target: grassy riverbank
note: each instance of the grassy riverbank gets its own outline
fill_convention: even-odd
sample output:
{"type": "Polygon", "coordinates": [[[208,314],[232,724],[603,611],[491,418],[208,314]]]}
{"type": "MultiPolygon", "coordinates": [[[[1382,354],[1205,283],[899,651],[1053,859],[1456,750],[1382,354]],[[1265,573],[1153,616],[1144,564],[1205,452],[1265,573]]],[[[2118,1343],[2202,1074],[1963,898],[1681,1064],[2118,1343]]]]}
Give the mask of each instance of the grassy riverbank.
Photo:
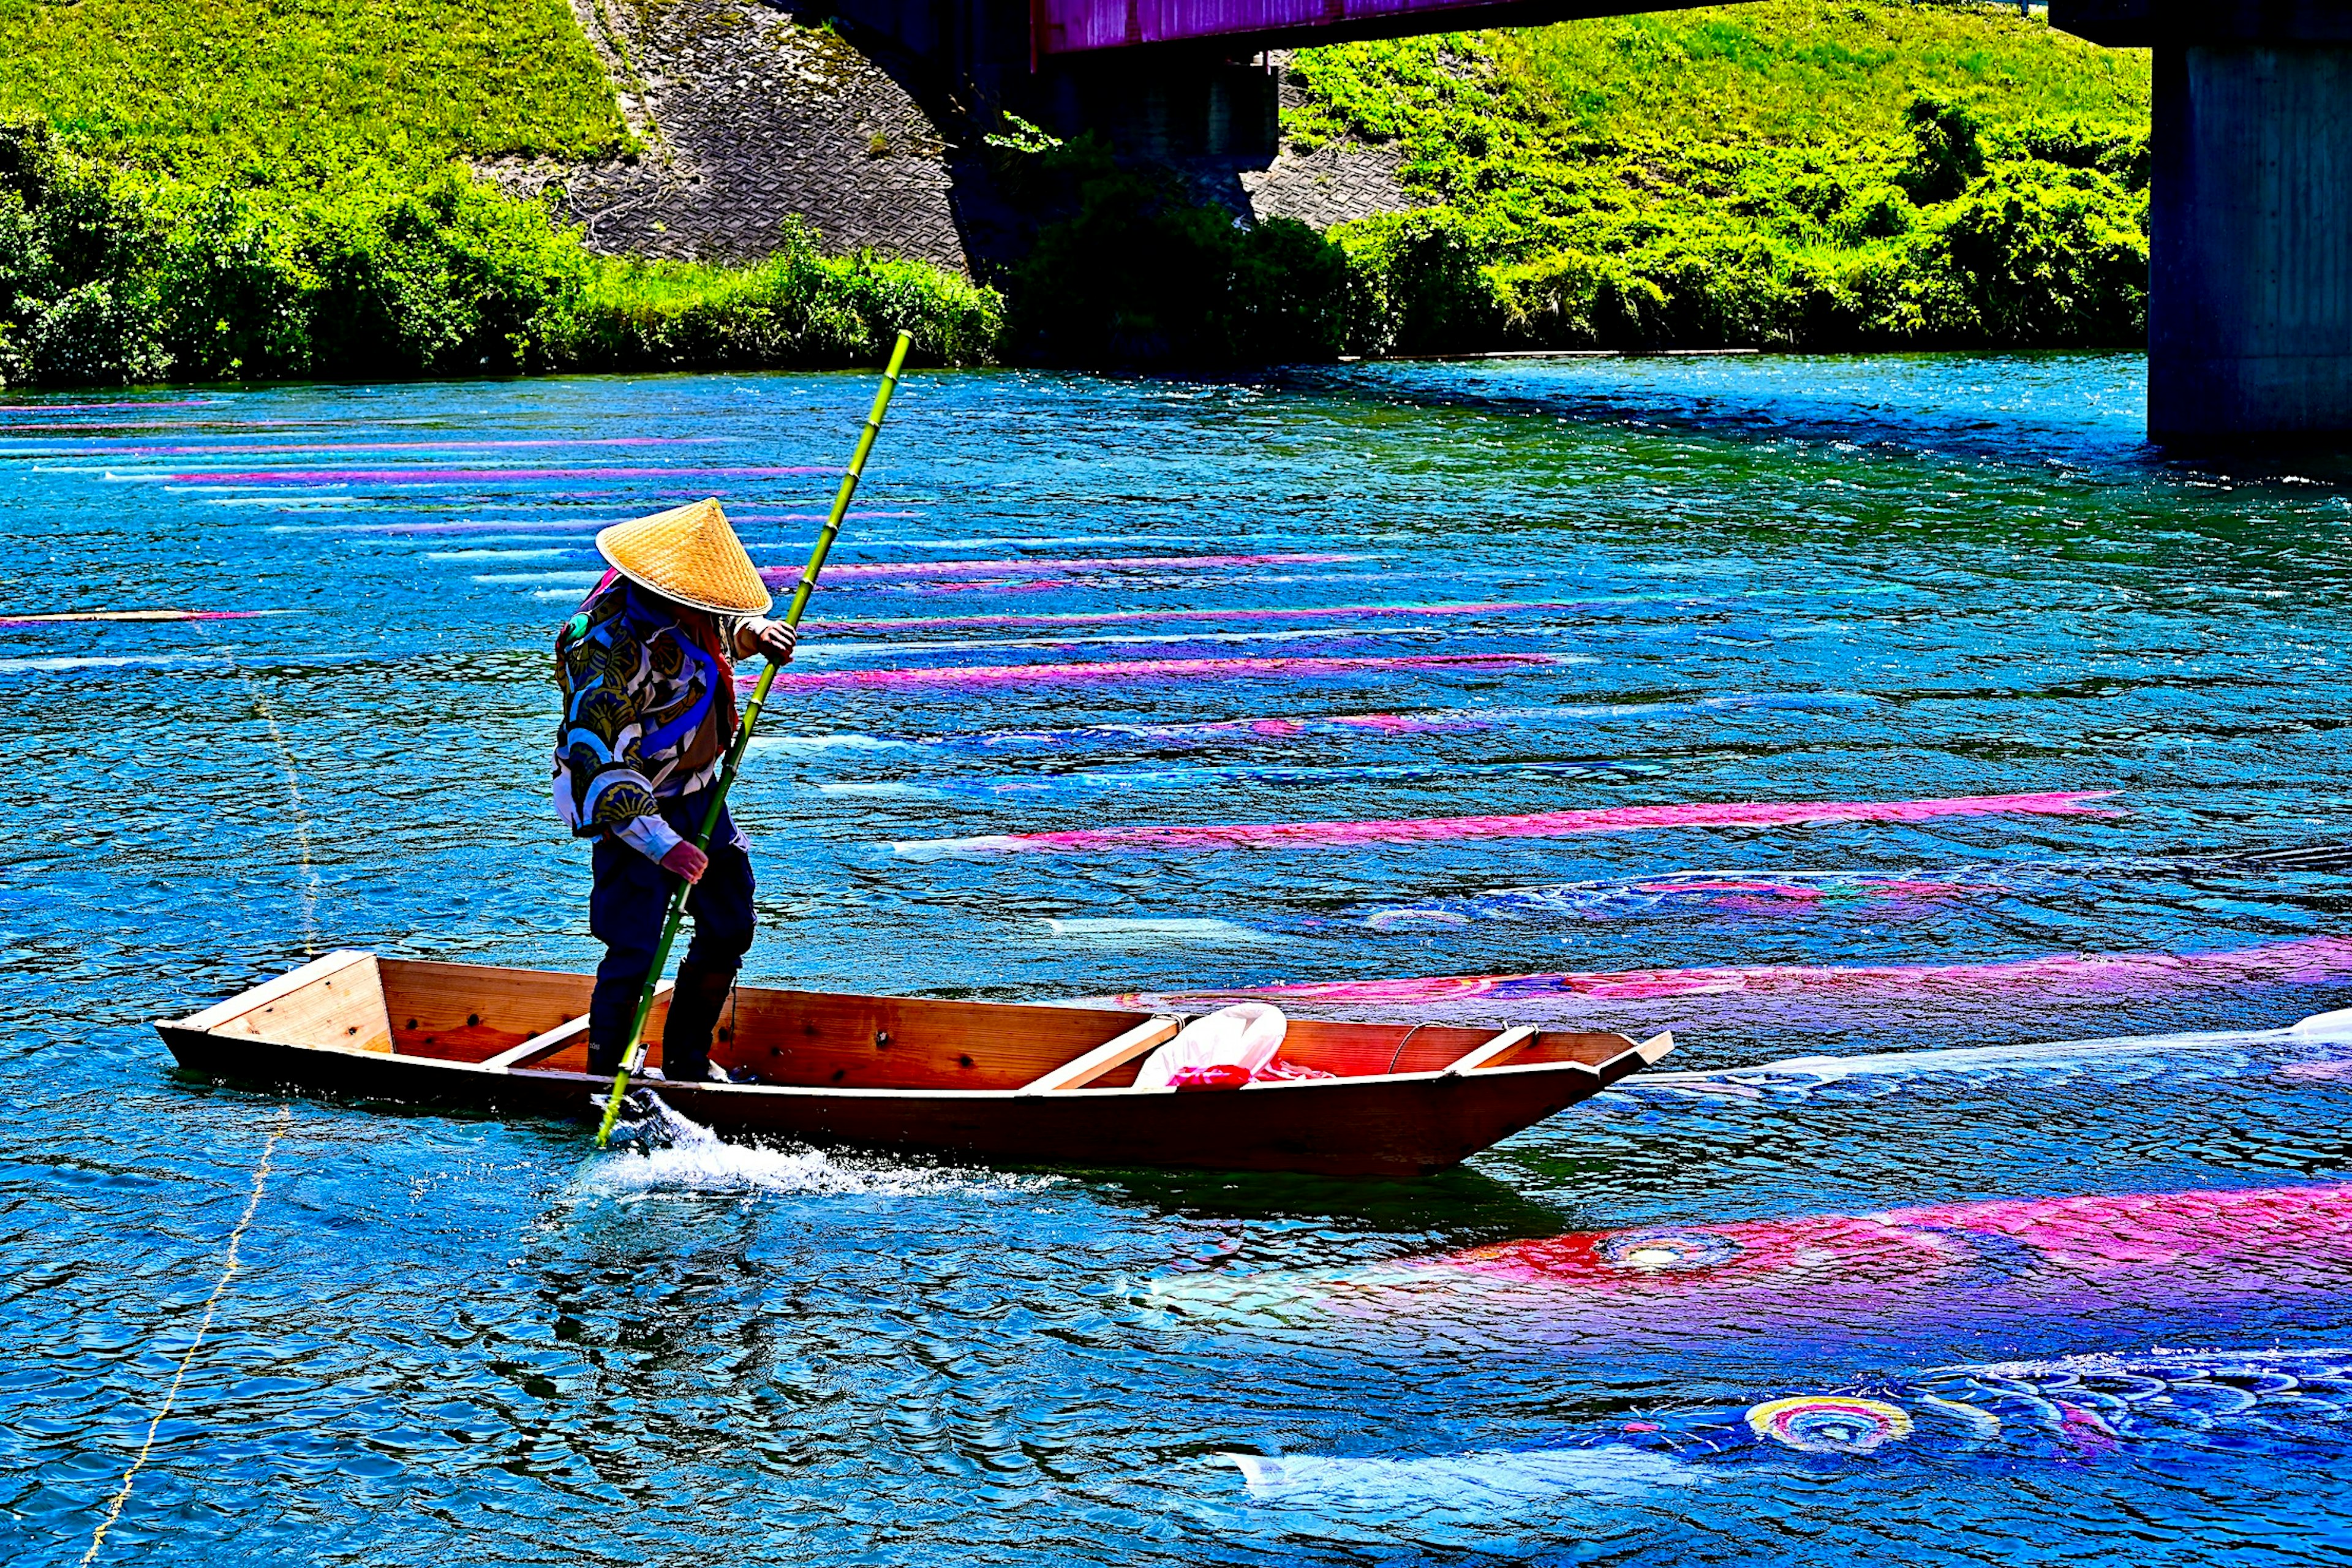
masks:
{"type": "Polygon", "coordinates": [[[1824,8],[1790,1],[1300,51],[1284,133],[1302,150],[1337,140],[1392,151],[1419,208],[1316,232],[1279,220],[1247,229],[1082,142],[1041,154],[1072,202],[998,293],[918,262],[823,256],[805,234],[755,268],[595,258],[541,206],[475,182],[464,161],[510,155],[571,160],[627,154],[633,143],[593,53],[562,0],[84,0],[73,6],[0,0],[0,377],[35,383],[870,363],[898,320],[915,325],[925,358],[963,363],[1006,357],[1078,364],[1205,364],[1503,348],[2130,346],[2141,341],[2146,304],[2147,57],[2094,48],[1998,6],[1856,0],[1824,8]]]}
{"type": "Polygon", "coordinates": [[[2144,309],[2148,70],[2145,55],[2099,49],[1998,6],[1760,2],[1736,7],[1615,18],[1539,29],[1355,46],[1303,53],[1294,68],[1310,100],[1286,129],[1299,142],[1340,136],[1401,146],[1408,186],[1433,204],[1426,215],[1350,225],[1335,237],[1390,307],[1364,334],[1421,348],[1503,344],[1798,347],[2124,345],[2140,341],[2144,309]]]}
{"type": "Polygon", "coordinates": [[[540,203],[510,197],[471,178],[463,161],[512,155],[572,160],[625,154],[633,146],[597,59],[562,0],[83,0],[72,6],[0,0],[0,379],[36,384],[854,364],[878,361],[899,321],[915,326],[925,360],[976,363],[995,353],[1003,312],[993,292],[919,262],[823,256],[804,231],[756,268],[640,262],[591,255],[540,203]]]}
{"type": "Polygon", "coordinates": [[[1034,298],[1067,301],[1105,273],[1151,277],[1156,286],[1044,327],[1030,342],[1049,357],[1092,363],[1140,345],[1175,358],[1215,359],[1252,334],[1278,353],[1303,342],[1369,354],[1541,347],[1851,349],[2137,345],[2144,341],[2148,68],[2146,54],[2099,49],[1999,6],[1855,1],[1832,6],[1760,0],[1743,5],[1299,51],[1289,79],[1306,101],[1285,115],[1285,136],[1302,150],[1337,140],[1395,152],[1419,209],[1339,226],[1320,256],[1292,233],[1272,245],[1199,234],[1162,192],[1096,174],[1083,212],[1055,237],[1072,265],[1028,280],[1034,298]],[[1286,258],[1283,296],[1253,283],[1267,249],[1286,258]]]}
{"type": "Polygon", "coordinates": [[[151,171],[263,181],[327,175],[370,165],[433,172],[454,158],[524,154],[583,159],[624,152],[631,142],[596,58],[564,0],[0,0],[0,121],[46,123],[75,152],[151,171]]]}
{"type": "Polygon", "coordinates": [[[320,179],[248,183],[157,174],[77,156],[36,127],[0,130],[0,379],[37,384],[289,378],[371,378],[525,372],[873,364],[900,323],[912,327],[928,363],[985,363],[1001,335],[1002,304],[993,292],[921,263],[864,256],[824,257],[806,230],[789,230],[780,254],[752,268],[644,262],[593,256],[539,203],[511,198],[447,165],[436,171],[341,170],[320,179]]]}

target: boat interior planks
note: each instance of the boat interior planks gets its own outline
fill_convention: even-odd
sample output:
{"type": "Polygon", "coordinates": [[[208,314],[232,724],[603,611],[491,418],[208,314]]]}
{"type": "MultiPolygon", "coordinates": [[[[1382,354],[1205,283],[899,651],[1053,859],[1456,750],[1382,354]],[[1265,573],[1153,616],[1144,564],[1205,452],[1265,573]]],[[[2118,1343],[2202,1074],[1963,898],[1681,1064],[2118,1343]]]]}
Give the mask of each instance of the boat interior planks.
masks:
{"type": "MultiPolygon", "coordinates": [[[[1280,1061],[1323,1075],[1253,1081],[1234,1089],[1135,1088],[1139,1065],[1185,1018],[1076,1005],[980,1003],[740,986],[722,1016],[711,1058],[734,1082],[649,1082],[677,1110],[719,1131],[1023,1165],[1168,1166],[1408,1177],[1439,1171],[1660,1059],[1673,1046],[1666,1035],[1641,1044],[1614,1033],[1288,1020],[1280,1061]]],[[[207,1077],[323,1093],[578,1119],[591,1116],[604,1081],[584,1073],[590,975],[407,959],[346,951],[331,954],[202,1012],[155,1026],[182,1068],[207,1077]]],[[[646,1031],[656,1041],[667,1012],[665,987],[646,1031]]]]}

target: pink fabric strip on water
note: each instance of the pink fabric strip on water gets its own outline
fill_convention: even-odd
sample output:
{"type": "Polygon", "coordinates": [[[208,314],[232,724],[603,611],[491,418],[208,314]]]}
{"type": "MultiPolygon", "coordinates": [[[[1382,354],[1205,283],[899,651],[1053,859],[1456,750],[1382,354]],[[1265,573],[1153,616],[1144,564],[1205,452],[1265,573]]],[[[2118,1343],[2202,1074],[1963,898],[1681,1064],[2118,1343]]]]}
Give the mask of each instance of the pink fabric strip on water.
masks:
{"type": "Polygon", "coordinates": [[[64,412],[204,406],[226,401],[215,398],[197,398],[170,401],[150,400],[72,404],[30,404],[0,405],[0,414],[49,414],[64,412]]]}
{"type": "Polygon", "coordinates": [[[175,473],[167,477],[173,482],[201,484],[271,485],[311,485],[346,483],[426,484],[495,483],[559,479],[747,479],[835,474],[838,469],[807,467],[729,468],[447,468],[418,464],[413,467],[380,469],[291,469],[175,473]]]}
{"type": "Polygon", "coordinates": [[[1335,616],[1379,616],[1490,614],[1578,608],[1572,603],[1505,601],[1486,603],[1447,603],[1430,605],[1355,605],[1317,608],[1154,609],[1085,613],[831,619],[808,619],[803,625],[812,628],[876,633],[902,630],[1106,625],[1141,622],[1300,620],[1335,616]]]}
{"type": "MultiPolygon", "coordinates": [[[[507,534],[546,533],[591,535],[621,520],[609,518],[597,520],[480,519],[449,521],[423,521],[320,525],[302,531],[356,534],[370,533],[411,534],[507,534]]],[[[853,521],[900,515],[893,513],[863,513],[852,510],[845,516],[853,521]]],[[[739,515],[731,521],[744,521],[739,515]]]]}
{"type": "Polygon", "coordinates": [[[595,438],[525,438],[481,440],[237,445],[182,444],[178,445],[112,446],[92,448],[85,452],[49,455],[117,458],[128,456],[211,456],[296,455],[310,453],[363,453],[420,450],[448,452],[551,447],[625,447],[711,443],[724,437],[660,437],[595,438]]]}
{"type": "Polygon", "coordinates": [[[1557,662],[1547,655],[1444,655],[1202,658],[985,666],[947,665],[933,668],[890,668],[784,674],[774,684],[778,689],[808,690],[838,688],[1116,683],[1158,679],[1218,677],[1290,677],[1365,670],[1433,669],[1496,670],[1542,667],[1557,662]]]}
{"type": "MultiPolygon", "coordinates": [[[[970,576],[1008,572],[1045,572],[1063,573],[1094,570],[1166,569],[1199,569],[1244,566],[1345,563],[1369,559],[1363,555],[1331,553],[1279,553],[1150,557],[1118,557],[910,563],[853,563],[827,566],[826,579],[856,579],[970,576]]],[[[797,582],[802,568],[797,567],[763,568],[761,577],[772,583],[797,582]]]]}
{"type": "Polygon", "coordinates": [[[1697,995],[1765,995],[1830,993],[1966,994],[1990,990],[2055,990],[2072,993],[2156,990],[2176,985],[2325,981],[2352,973],[2352,939],[2327,935],[2245,949],[2185,953],[2157,952],[2046,955],[2029,959],[1975,963],[1859,966],[1796,965],[1431,977],[1381,981],[1283,984],[1207,993],[1183,993],[1120,998],[1121,1004],[1140,1006],[1209,998],[1263,997],[1336,1004],[1424,1005],[1493,996],[1572,995],[1623,1000],[1697,995]]]}
{"type": "Polygon", "coordinates": [[[962,848],[1073,852],[1120,847],[1192,848],[1328,847],[1361,844],[1557,837],[1670,827],[1762,827],[1855,822],[1916,822],[1948,816],[2010,814],[2119,816],[2084,803],[2111,796],[2112,791],[2048,793],[1887,802],[1731,802],[1604,807],[1515,815],[1336,822],[1146,826],[994,836],[946,841],[962,848]]]}

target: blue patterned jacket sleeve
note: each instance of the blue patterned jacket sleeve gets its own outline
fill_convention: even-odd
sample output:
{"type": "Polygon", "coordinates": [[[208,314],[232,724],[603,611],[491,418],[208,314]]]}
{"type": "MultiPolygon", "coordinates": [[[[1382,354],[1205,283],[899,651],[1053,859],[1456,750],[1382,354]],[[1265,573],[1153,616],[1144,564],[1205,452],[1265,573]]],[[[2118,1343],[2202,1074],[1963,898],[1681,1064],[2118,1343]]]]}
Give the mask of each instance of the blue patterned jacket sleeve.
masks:
{"type": "Polygon", "coordinates": [[[630,613],[631,595],[622,591],[603,594],[583,609],[589,624],[583,635],[565,637],[559,647],[558,674],[567,701],[555,754],[555,795],[559,815],[576,836],[592,837],[648,816],[659,822],[658,805],[641,749],[646,661],[644,630],[630,613]]]}

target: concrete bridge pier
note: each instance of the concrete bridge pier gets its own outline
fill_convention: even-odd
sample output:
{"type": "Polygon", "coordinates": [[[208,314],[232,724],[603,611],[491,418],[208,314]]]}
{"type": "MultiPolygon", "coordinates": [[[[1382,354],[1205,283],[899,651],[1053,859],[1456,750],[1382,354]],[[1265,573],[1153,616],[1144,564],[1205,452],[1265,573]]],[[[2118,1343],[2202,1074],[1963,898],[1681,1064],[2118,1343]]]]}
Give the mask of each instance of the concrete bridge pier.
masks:
{"type": "Polygon", "coordinates": [[[2352,44],[2195,44],[2158,51],[2155,66],[2149,316],[2149,428],[2154,439],[2315,435],[2352,433],[2352,44]]]}
{"type": "Polygon", "coordinates": [[[2151,438],[2168,442],[2290,440],[2352,436],[2352,0],[2224,0],[2190,6],[2179,0],[2053,0],[2053,24],[2105,45],[2154,48],[2150,244],[2148,421],[2151,438]]]}

